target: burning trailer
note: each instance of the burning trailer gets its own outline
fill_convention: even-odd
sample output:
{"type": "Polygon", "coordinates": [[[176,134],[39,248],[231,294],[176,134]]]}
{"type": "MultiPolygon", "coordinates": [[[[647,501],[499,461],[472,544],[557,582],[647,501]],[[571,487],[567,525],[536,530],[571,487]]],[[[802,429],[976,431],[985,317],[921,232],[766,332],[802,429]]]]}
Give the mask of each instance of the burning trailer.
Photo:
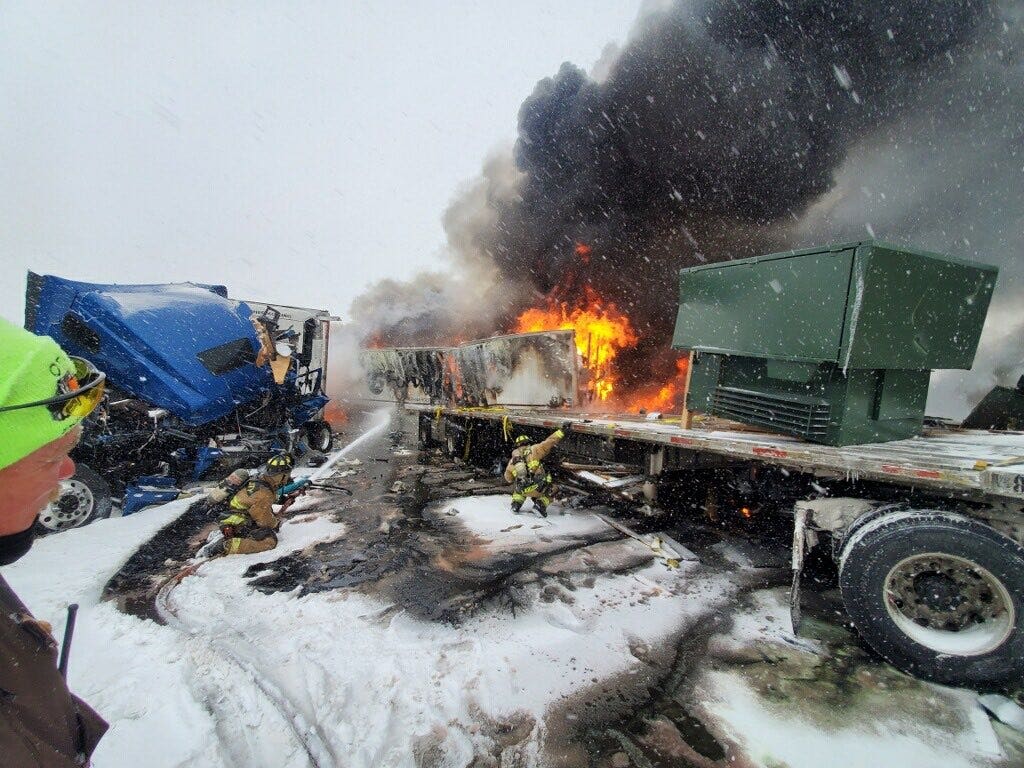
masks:
{"type": "Polygon", "coordinates": [[[360,361],[366,376],[366,387],[373,397],[385,396],[397,402],[444,404],[457,407],[516,406],[562,407],[576,405],[584,394],[580,390],[581,378],[574,331],[554,330],[542,332],[503,335],[450,347],[392,348],[365,349],[360,352],[360,361]]]}
{"type": "Polygon", "coordinates": [[[692,367],[679,366],[690,377],[685,410],[679,417],[651,419],[629,414],[597,415],[545,404],[467,408],[453,398],[404,404],[419,415],[420,441],[487,466],[509,450],[509,428],[537,437],[565,422],[572,425],[563,443],[562,477],[604,491],[618,503],[657,513],[659,505],[717,521],[726,516],[780,515],[793,521],[792,623],[800,625],[800,578],[808,549],[828,541],[846,610],[858,632],[884,658],[907,673],[942,682],[990,689],[1024,678],[1024,433],[970,429],[924,419],[924,400],[932,367],[971,367],[996,279],[995,268],[872,241],[777,254],[683,272],[674,345],[694,351],[692,367]]]}
{"type": "Polygon", "coordinates": [[[113,494],[123,494],[122,515],[178,497],[180,484],[245,464],[258,463],[278,451],[330,450],[333,432],[322,416],[327,401],[325,376],[330,315],[323,311],[231,300],[225,287],[193,284],[123,285],[93,284],[28,273],[26,329],[53,337],[68,353],[88,359],[107,374],[108,392],[103,402],[84,423],[83,438],[71,454],[77,467],[75,476],[62,484],[60,498],[41,513],[38,525],[49,531],[65,530],[111,514],[113,494]]]}

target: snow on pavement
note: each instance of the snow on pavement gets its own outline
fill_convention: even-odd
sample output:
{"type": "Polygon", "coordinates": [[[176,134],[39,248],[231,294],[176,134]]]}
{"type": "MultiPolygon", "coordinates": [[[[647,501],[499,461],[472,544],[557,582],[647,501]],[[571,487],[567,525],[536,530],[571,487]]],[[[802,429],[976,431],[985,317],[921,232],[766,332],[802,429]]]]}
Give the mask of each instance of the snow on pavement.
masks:
{"type": "Polygon", "coordinates": [[[538,534],[581,538],[593,533],[607,531],[609,526],[594,515],[584,511],[577,512],[565,511],[557,503],[553,504],[546,519],[532,513],[530,504],[518,515],[511,513],[509,495],[502,494],[454,499],[435,504],[434,509],[438,514],[452,517],[477,535],[491,539],[498,538],[503,545],[531,545],[536,542],[538,534]]]}
{"type": "Polygon", "coordinates": [[[146,540],[183,513],[196,498],[178,500],[125,517],[102,519],[87,526],[58,534],[37,538],[27,556],[4,569],[3,574],[37,617],[51,622],[54,627],[63,627],[66,605],[78,602],[83,608],[78,621],[81,626],[89,608],[99,602],[104,584],[146,540]]]}
{"type": "Polygon", "coordinates": [[[844,768],[877,768],[881,765],[903,768],[974,768],[1004,757],[987,717],[973,702],[973,694],[962,693],[962,711],[966,727],[959,730],[934,727],[903,716],[896,720],[862,720],[854,716],[841,727],[815,727],[785,708],[769,705],[734,672],[714,671],[703,675],[697,695],[703,699],[705,711],[713,715],[726,737],[739,744],[756,765],[785,765],[791,768],[820,768],[825,765],[840,765],[844,768]]]}
{"type": "MultiPolygon", "coordinates": [[[[127,517],[98,521],[86,527],[39,539],[25,558],[4,569],[4,575],[36,616],[50,621],[61,636],[67,603],[80,603],[69,667],[70,687],[99,711],[112,724],[94,756],[94,767],[259,765],[249,761],[250,750],[236,748],[236,723],[247,721],[254,711],[266,718],[272,707],[243,706],[252,696],[252,680],[223,666],[203,637],[187,638],[177,630],[121,613],[112,602],[99,602],[104,584],[142,543],[186,510],[193,499],[183,499],[127,517]],[[242,705],[230,720],[218,703],[226,698],[226,690],[242,705]]],[[[343,526],[320,520],[313,524],[289,520],[277,552],[262,554],[278,556],[341,533],[343,526]]],[[[281,728],[275,726],[259,744],[263,753],[274,757],[266,765],[309,765],[300,743],[277,735],[281,728]],[[284,758],[291,751],[298,758],[292,763],[284,758]]],[[[244,558],[251,564],[262,556],[255,555],[244,558]]]]}
{"type": "Polygon", "coordinates": [[[765,658],[776,657],[776,671],[760,681],[749,665],[727,670],[708,666],[695,673],[694,701],[723,743],[730,743],[756,765],[785,765],[791,768],[820,768],[831,765],[847,768],[876,768],[880,766],[966,768],[999,763],[1006,757],[974,692],[909,680],[893,670],[898,686],[890,688],[886,678],[870,679],[885,670],[861,670],[865,677],[849,687],[857,692],[838,713],[828,704],[830,689],[826,680],[799,688],[799,679],[814,680],[818,673],[815,666],[824,651],[822,641],[791,635],[787,590],[783,588],[753,592],[749,610],[738,613],[728,633],[711,638],[709,648],[714,656],[755,646],[765,658]],[[785,689],[786,681],[795,681],[793,689],[785,689]]]}
{"type": "MultiPolygon", "coordinates": [[[[587,511],[553,509],[547,521],[530,514],[512,515],[506,495],[453,499],[433,505],[425,517],[463,528],[472,536],[472,554],[482,562],[510,554],[543,551],[555,553],[540,566],[538,579],[518,585],[532,596],[523,609],[483,608],[457,625],[419,619],[382,599],[352,588],[310,593],[256,591],[243,575],[250,567],[346,535],[347,525],[312,509],[286,520],[279,547],[271,552],[215,559],[162,594],[159,606],[168,626],[121,613],[112,602],[99,602],[104,583],[137,548],[187,507],[187,499],[42,539],[24,559],[3,572],[31,609],[61,630],[66,603],[81,604],[70,668],[70,685],[112,723],[93,759],[96,768],[199,766],[279,767],[469,765],[482,754],[505,755],[523,765],[540,765],[554,712],[575,711],[581,696],[612,678],[641,680],[652,669],[637,647],[672,649],[679,633],[730,606],[739,580],[692,562],[672,571],[659,561],[609,573],[606,557],[632,563],[649,551],[633,540],[606,542],[563,553],[565,546],[593,541],[607,526],[587,511]],[[502,724],[525,723],[525,737],[511,747],[496,740],[502,724]],[[545,574],[572,580],[572,590],[541,599],[545,574]],[[598,559],[605,568],[588,570],[584,579],[570,569],[598,559]]],[[[804,765],[966,765],[992,762],[991,728],[963,696],[964,726],[945,730],[899,718],[874,718],[827,730],[802,713],[766,702],[740,674],[707,668],[696,681],[702,711],[717,720],[719,736],[759,762],[804,765]]],[[[760,592],[753,600],[753,615],[739,616],[733,643],[778,643],[813,652],[815,642],[794,642],[784,627],[785,603],[760,592]]],[[[388,421],[377,419],[373,431],[382,430],[388,421]]]]}
{"type": "MultiPolygon", "coordinates": [[[[355,591],[342,590],[299,596],[246,591],[240,601],[238,575],[247,563],[216,561],[175,589],[169,603],[193,632],[240,657],[245,666],[262,669],[270,685],[284,697],[284,707],[307,723],[317,723],[311,736],[330,756],[325,762],[359,766],[414,766],[415,756],[429,749],[446,756],[444,765],[469,765],[475,756],[494,748],[479,721],[528,715],[536,724],[523,756],[537,761],[542,743],[545,710],[595,681],[640,665],[629,644],[639,637],[652,644],[674,632],[686,616],[695,617],[731,591],[724,581],[709,580],[703,588],[674,593],[684,574],[656,564],[631,575],[598,577],[593,587],[576,589],[572,604],[539,602],[515,616],[505,611],[488,611],[457,626],[422,621],[403,613],[393,614],[385,603],[355,591]]],[[[456,500],[460,521],[489,534],[495,552],[523,543],[522,529],[501,532],[526,518],[512,516],[505,496],[456,500]]],[[[574,534],[593,529],[591,515],[580,513],[551,520],[574,534]]]]}

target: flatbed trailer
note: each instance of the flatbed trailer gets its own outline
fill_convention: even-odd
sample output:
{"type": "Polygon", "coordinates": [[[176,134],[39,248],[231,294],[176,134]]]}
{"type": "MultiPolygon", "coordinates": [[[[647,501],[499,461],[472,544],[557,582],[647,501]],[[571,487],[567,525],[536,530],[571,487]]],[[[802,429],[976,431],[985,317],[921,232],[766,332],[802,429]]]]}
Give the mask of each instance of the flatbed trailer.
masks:
{"type": "Polygon", "coordinates": [[[844,602],[856,628],[881,655],[907,672],[938,681],[987,688],[1019,685],[1024,678],[1024,432],[992,432],[932,424],[919,438],[842,447],[817,444],[710,417],[684,430],[679,419],[650,419],[633,415],[584,413],[563,409],[497,407],[471,408],[405,403],[406,410],[418,414],[421,441],[443,445],[449,453],[468,458],[475,445],[490,445],[492,452],[506,451],[511,433],[538,436],[569,423],[562,454],[597,467],[633,468],[633,497],[614,482],[617,496],[649,510],[681,486],[671,479],[703,480],[709,496],[695,505],[706,514],[736,487],[769,499],[763,509],[790,514],[793,520],[794,624],[799,623],[799,579],[806,551],[824,534],[831,540],[844,602]]]}
{"type": "Polygon", "coordinates": [[[526,408],[441,408],[424,404],[406,404],[408,410],[446,419],[502,423],[506,418],[518,426],[554,429],[565,422],[571,422],[573,432],[615,441],[629,441],[657,450],[664,448],[703,452],[737,460],[759,461],[807,472],[839,474],[852,479],[871,480],[985,500],[1024,501],[1024,432],[994,432],[946,427],[929,427],[922,437],[884,443],[839,447],[815,444],[796,438],[742,428],[681,428],[679,419],[648,420],[640,416],[617,414],[596,415],[526,408]]]}

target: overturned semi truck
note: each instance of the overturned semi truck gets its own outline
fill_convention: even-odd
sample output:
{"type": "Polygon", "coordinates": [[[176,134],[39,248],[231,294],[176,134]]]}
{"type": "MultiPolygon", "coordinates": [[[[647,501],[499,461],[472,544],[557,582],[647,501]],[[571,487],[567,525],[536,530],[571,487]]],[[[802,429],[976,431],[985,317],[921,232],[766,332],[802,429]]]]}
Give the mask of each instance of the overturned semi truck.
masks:
{"type": "Polygon", "coordinates": [[[65,530],[111,514],[114,497],[123,495],[122,514],[130,514],[143,506],[176,498],[179,484],[262,460],[278,451],[310,448],[329,451],[333,432],[323,418],[330,314],[323,311],[231,299],[224,287],[189,283],[142,285],[93,284],[28,273],[26,303],[26,329],[53,337],[67,352],[90,360],[107,374],[108,389],[102,405],[86,420],[82,439],[72,454],[77,467],[75,476],[62,484],[60,498],[41,513],[38,525],[45,531],[65,530]]]}
{"type": "MultiPolygon", "coordinates": [[[[538,436],[568,420],[573,426],[559,451],[574,462],[563,471],[587,464],[572,480],[602,483],[620,502],[656,511],[660,504],[701,516],[743,510],[789,517],[793,528],[793,620],[800,626],[800,576],[808,549],[824,546],[836,564],[843,603],[858,632],[880,655],[908,673],[941,682],[991,688],[1024,680],[1024,432],[970,428],[924,419],[930,369],[971,366],[997,277],[996,268],[869,240],[683,270],[674,345],[693,352],[686,411],[674,420],[652,420],[625,414],[598,415],[539,404],[469,409],[448,398],[434,403],[406,401],[406,408],[419,414],[420,440],[488,466],[507,445],[508,424],[538,436]]],[[[985,414],[985,425],[1001,423],[995,414],[985,414]]]]}

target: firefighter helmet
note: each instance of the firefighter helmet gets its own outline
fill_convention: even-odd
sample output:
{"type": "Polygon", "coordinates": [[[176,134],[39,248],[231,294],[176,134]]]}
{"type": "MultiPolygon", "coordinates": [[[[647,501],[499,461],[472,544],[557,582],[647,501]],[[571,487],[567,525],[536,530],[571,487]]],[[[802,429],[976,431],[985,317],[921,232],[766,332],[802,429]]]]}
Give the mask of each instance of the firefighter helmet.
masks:
{"type": "Polygon", "coordinates": [[[530,436],[522,434],[515,438],[515,442],[516,446],[525,444],[530,442],[530,436]]]}
{"type": "Polygon", "coordinates": [[[294,459],[289,453],[281,453],[270,458],[266,463],[266,472],[269,474],[279,474],[289,472],[294,466],[294,459]]]}

